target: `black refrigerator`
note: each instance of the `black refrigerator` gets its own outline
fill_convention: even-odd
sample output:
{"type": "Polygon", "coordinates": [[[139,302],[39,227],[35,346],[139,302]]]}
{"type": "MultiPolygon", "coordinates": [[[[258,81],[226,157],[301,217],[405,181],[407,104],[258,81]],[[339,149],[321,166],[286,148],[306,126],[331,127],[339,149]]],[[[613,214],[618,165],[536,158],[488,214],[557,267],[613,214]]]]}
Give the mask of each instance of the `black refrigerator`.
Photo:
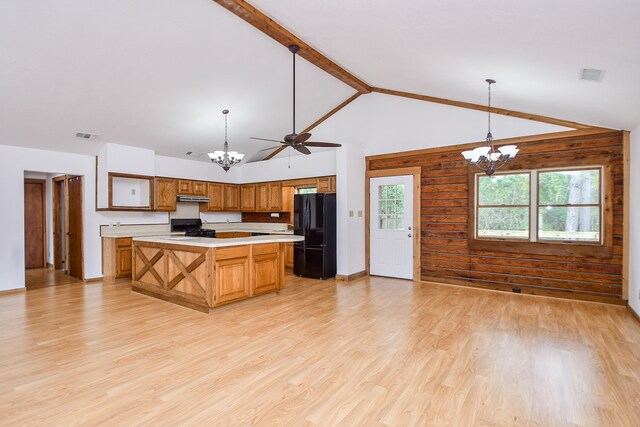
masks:
{"type": "Polygon", "coordinates": [[[294,234],[304,236],[306,240],[294,243],[294,274],[305,277],[323,279],[334,277],[336,273],[336,194],[315,193],[317,194],[298,194],[294,196],[294,234]]]}

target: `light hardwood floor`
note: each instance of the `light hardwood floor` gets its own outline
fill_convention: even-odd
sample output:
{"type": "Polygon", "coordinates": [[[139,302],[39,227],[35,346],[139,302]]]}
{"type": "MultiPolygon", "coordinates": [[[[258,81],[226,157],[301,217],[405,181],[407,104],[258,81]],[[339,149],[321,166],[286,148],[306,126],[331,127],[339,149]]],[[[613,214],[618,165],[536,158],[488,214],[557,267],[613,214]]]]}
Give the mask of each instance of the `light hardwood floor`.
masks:
{"type": "Polygon", "coordinates": [[[71,284],[0,296],[0,425],[284,425],[585,426],[640,426],[640,323],[622,307],[367,277],[353,282],[316,281],[287,276],[288,287],[281,292],[222,307],[208,315],[131,292],[129,282],[114,284],[71,284]]]}
{"type": "Polygon", "coordinates": [[[25,280],[27,289],[35,289],[44,287],[55,286],[73,283],[82,283],[82,281],[66,274],[62,271],[55,271],[43,268],[39,268],[37,269],[29,269],[25,270],[25,280]]]}

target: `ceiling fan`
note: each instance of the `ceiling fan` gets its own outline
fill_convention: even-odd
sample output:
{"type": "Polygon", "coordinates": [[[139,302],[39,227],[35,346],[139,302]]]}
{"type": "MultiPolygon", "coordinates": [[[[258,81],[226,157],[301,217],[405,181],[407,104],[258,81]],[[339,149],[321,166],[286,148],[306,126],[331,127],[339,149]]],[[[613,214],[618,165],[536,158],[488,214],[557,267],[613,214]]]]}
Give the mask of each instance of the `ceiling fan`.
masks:
{"type": "MultiPolygon", "coordinates": [[[[276,149],[280,151],[288,147],[290,147],[299,152],[307,155],[312,153],[311,152],[308,147],[341,147],[341,144],[325,142],[320,142],[308,141],[312,134],[307,132],[298,135],[295,130],[295,117],[296,107],[295,84],[295,57],[300,48],[296,45],[291,45],[289,48],[293,55],[293,122],[292,133],[285,135],[283,140],[278,140],[253,137],[251,139],[274,142],[278,142],[284,146],[271,148],[261,151],[264,151],[276,149]]],[[[277,153],[274,152],[268,159],[277,153]]]]}

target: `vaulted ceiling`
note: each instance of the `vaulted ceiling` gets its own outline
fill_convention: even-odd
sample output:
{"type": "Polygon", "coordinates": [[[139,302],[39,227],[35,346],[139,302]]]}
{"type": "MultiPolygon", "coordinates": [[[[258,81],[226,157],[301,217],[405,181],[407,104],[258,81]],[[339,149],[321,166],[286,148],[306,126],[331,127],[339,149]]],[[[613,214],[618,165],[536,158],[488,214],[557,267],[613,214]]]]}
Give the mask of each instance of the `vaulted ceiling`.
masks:
{"type": "MultiPolygon", "coordinates": [[[[186,150],[205,152],[220,147],[223,136],[222,108],[229,108],[229,135],[231,146],[257,156],[259,149],[275,145],[248,140],[250,135],[277,139],[291,130],[291,56],[287,49],[210,0],[73,1],[20,0],[0,4],[0,144],[20,145],[94,154],[97,142],[79,140],[73,136],[78,131],[100,134],[99,140],[152,148],[161,154],[181,157],[186,150]]],[[[506,0],[490,0],[486,2],[417,0],[399,2],[354,0],[347,1],[253,0],[252,4],[366,83],[375,86],[482,104],[486,103],[485,77],[496,78],[496,106],[601,126],[630,129],[640,122],[640,50],[636,47],[640,36],[640,3],[632,0],[609,0],[515,2],[506,0]],[[603,83],[580,81],[577,76],[581,67],[606,69],[603,83]]],[[[298,131],[353,94],[355,90],[301,59],[298,63],[298,131]]]]}

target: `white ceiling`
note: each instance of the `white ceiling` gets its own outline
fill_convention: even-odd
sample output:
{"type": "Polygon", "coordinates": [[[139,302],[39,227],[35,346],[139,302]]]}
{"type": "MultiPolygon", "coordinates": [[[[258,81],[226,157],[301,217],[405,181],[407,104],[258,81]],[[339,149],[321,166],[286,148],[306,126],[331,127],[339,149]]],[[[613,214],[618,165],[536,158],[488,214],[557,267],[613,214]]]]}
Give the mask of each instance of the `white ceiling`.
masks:
{"type": "MultiPolygon", "coordinates": [[[[277,139],[290,131],[291,57],[287,49],[210,0],[56,0],[0,1],[0,143],[91,154],[97,153],[100,141],[151,148],[164,155],[181,156],[188,150],[205,152],[221,147],[223,136],[222,108],[229,108],[229,140],[232,147],[255,155],[259,149],[276,145],[248,140],[250,135],[277,139]],[[102,135],[98,142],[83,141],[73,137],[77,130],[102,135]]],[[[610,127],[630,129],[640,122],[640,48],[640,3],[636,0],[590,0],[518,2],[505,0],[469,1],[406,0],[402,2],[353,0],[347,1],[253,0],[253,4],[370,85],[484,104],[486,100],[485,77],[498,79],[494,92],[496,106],[610,127]],[[580,67],[605,68],[604,80],[601,84],[577,80],[580,67]]],[[[354,90],[301,59],[298,63],[298,131],[353,94],[354,90]]],[[[354,128],[368,125],[365,117],[354,128]]],[[[331,118],[319,131],[331,125],[331,118]]]]}
{"type": "Polygon", "coordinates": [[[496,106],[608,127],[629,129],[640,123],[640,0],[546,0],[524,1],[502,0],[406,0],[402,1],[376,0],[334,0],[312,1],[288,0],[254,0],[253,4],[261,10],[370,85],[482,104],[486,103],[485,77],[499,81],[495,88],[496,106]],[[607,70],[603,82],[597,83],[577,80],[580,68],[597,68],[607,70]]]}

